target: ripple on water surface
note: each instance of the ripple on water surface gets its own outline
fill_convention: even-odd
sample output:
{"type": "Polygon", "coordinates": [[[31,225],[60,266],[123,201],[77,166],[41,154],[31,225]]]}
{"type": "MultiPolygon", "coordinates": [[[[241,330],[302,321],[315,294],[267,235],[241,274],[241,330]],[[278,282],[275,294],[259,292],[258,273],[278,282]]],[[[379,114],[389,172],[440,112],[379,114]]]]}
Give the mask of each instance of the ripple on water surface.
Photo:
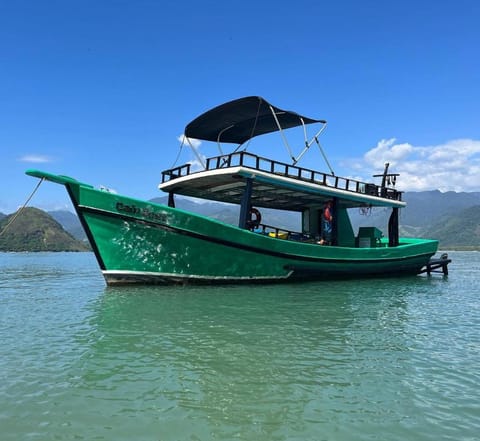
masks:
{"type": "Polygon", "coordinates": [[[476,289],[480,265],[478,256],[455,255],[450,277],[393,279],[263,286],[106,288],[90,253],[72,254],[0,255],[1,349],[0,420],[2,439],[221,440],[371,440],[378,439],[401,440],[474,440],[479,428],[479,311],[476,289]]]}

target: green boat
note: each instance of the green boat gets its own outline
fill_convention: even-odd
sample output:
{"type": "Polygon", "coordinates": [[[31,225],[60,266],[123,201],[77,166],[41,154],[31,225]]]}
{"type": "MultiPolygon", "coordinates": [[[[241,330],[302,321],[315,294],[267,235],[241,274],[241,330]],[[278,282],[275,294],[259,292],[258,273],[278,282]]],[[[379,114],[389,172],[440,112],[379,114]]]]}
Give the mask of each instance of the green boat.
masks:
{"type": "Polygon", "coordinates": [[[431,259],[438,249],[438,240],[399,238],[399,210],[405,206],[401,192],[394,188],[397,175],[389,173],[387,163],[379,185],[340,177],[334,174],[317,138],[326,126],[326,121],[310,118],[273,106],[261,97],[245,97],[223,104],[204,113],[186,126],[184,138],[192,147],[201,166],[197,168],[191,163],[163,171],[159,188],[168,194],[168,204],[164,205],[132,198],[96,188],[72,178],[29,169],[28,175],[48,180],[65,186],[89,240],[107,284],[153,283],[159,284],[267,282],[321,280],[334,278],[415,275],[433,268],[431,259]],[[178,195],[239,205],[238,224],[233,225],[174,207],[178,195]],[[288,163],[272,160],[247,151],[252,138],[278,131],[286,146],[292,161],[288,163]],[[391,211],[386,236],[375,227],[361,227],[357,234],[353,231],[348,208],[369,209],[373,207],[388,207],[391,211]],[[302,213],[297,231],[286,230],[262,222],[262,209],[276,209],[302,213]],[[330,170],[327,174],[298,166],[298,162],[314,143],[318,145],[330,170]],[[293,155],[284,132],[295,127],[304,133],[304,148],[297,157],[293,155]],[[194,139],[218,143],[219,155],[203,159],[191,143],[194,139]],[[312,138],[307,138],[307,126],[316,130],[312,138]],[[228,154],[224,152],[225,144],[233,147],[228,154]]]}

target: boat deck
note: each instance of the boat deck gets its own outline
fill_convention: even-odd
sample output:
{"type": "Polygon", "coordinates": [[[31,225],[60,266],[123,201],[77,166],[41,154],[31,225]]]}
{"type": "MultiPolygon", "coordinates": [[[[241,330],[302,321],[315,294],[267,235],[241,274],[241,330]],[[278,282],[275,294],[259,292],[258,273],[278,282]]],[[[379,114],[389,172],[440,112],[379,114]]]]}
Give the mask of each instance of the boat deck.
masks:
{"type": "Polygon", "coordinates": [[[258,207],[279,208],[300,211],[308,206],[320,205],[332,197],[338,197],[344,207],[373,206],[390,206],[403,207],[402,193],[396,189],[321,172],[269,159],[244,151],[208,158],[205,165],[205,170],[194,170],[191,164],[182,165],[162,172],[162,182],[159,187],[163,191],[206,199],[239,204],[243,195],[246,177],[254,180],[252,203],[258,207]]]}

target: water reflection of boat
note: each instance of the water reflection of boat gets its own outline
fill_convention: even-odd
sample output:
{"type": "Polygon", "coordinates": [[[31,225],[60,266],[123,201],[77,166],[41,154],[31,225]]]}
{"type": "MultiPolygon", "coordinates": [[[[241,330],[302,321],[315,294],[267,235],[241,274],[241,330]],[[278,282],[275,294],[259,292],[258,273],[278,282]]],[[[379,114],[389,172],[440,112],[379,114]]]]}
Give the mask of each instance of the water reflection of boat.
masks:
{"type": "Polygon", "coordinates": [[[318,141],[318,137],[326,125],[326,121],[310,118],[275,107],[260,97],[246,97],[223,104],[201,115],[186,126],[185,139],[197,139],[219,143],[220,155],[203,160],[199,155],[203,168],[200,172],[193,169],[190,163],[163,171],[160,189],[169,194],[168,205],[155,204],[96,189],[69,177],[29,169],[27,174],[65,185],[89,239],[107,284],[135,283],[215,283],[285,281],[334,278],[418,274],[427,267],[438,246],[437,240],[399,238],[399,209],[405,206],[401,192],[394,188],[397,175],[389,173],[386,166],[379,185],[336,176],[330,168],[329,174],[297,166],[298,162],[311,146],[318,141]],[[175,195],[191,196],[203,199],[237,204],[240,208],[238,226],[232,226],[210,218],[175,208],[175,195]],[[292,160],[289,164],[266,158],[246,151],[251,138],[277,131],[284,140],[292,160]],[[347,210],[356,207],[388,207],[391,211],[387,236],[374,227],[362,228],[355,235],[347,210]],[[262,223],[261,208],[288,210],[301,213],[303,219],[296,232],[262,223]],[[305,135],[304,150],[295,157],[285,139],[284,130],[301,126],[305,135]],[[320,127],[312,137],[307,139],[307,126],[316,124],[320,127]],[[227,154],[223,152],[220,143],[237,146],[227,154]]]}

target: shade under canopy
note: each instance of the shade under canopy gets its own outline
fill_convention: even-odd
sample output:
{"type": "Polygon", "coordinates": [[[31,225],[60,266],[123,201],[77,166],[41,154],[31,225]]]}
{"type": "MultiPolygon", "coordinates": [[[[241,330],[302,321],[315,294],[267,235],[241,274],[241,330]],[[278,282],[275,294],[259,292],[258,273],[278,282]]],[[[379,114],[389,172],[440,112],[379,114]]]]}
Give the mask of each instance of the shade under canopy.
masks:
{"type": "Polygon", "coordinates": [[[325,123],[325,121],[306,117],[290,111],[286,111],[272,105],[261,97],[255,96],[250,96],[231,101],[218,106],[202,114],[187,125],[185,129],[185,137],[217,142],[242,144],[253,137],[279,130],[276,119],[282,129],[286,129],[299,126],[303,124],[325,123]]]}

